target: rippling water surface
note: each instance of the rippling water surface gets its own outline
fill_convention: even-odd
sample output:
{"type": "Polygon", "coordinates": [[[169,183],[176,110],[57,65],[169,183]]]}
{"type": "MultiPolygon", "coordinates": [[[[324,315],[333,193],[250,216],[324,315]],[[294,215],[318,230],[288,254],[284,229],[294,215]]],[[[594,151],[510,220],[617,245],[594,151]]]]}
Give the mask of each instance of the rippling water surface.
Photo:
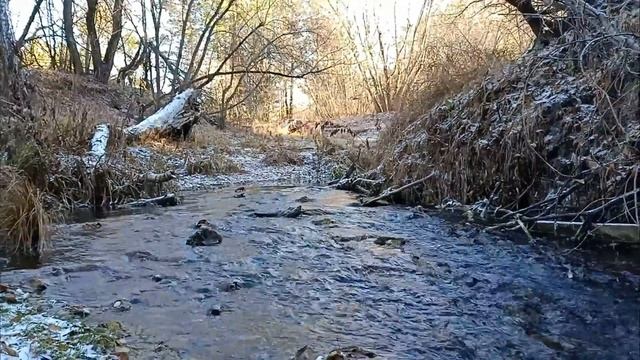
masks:
{"type": "Polygon", "coordinates": [[[93,231],[80,224],[64,225],[56,240],[56,249],[40,268],[28,270],[4,269],[3,282],[19,282],[38,275],[50,283],[46,296],[92,307],[91,321],[120,320],[133,334],[131,345],[137,358],[242,359],[289,359],[297,349],[307,344],[321,351],[352,344],[371,350],[386,359],[640,359],[640,309],[638,277],[632,267],[610,259],[592,261],[590,256],[574,253],[566,257],[561,249],[513,241],[435,216],[417,214],[400,207],[361,208],[350,205],[355,201],[348,193],[312,187],[270,188],[248,188],[245,198],[234,198],[233,190],[187,194],[184,204],[177,207],[99,219],[102,227],[93,231]],[[220,246],[193,248],[185,245],[194,223],[203,218],[216,225],[225,239],[220,246]],[[274,211],[297,205],[295,200],[305,195],[314,201],[301,204],[305,210],[320,210],[296,219],[252,217],[253,211],[274,211]],[[405,239],[406,244],[379,245],[374,242],[377,235],[405,239]],[[117,298],[131,301],[131,310],[119,313],[110,306],[117,298]],[[220,307],[220,316],[207,315],[209,309],[220,307]],[[155,353],[160,343],[167,346],[155,353]]]}

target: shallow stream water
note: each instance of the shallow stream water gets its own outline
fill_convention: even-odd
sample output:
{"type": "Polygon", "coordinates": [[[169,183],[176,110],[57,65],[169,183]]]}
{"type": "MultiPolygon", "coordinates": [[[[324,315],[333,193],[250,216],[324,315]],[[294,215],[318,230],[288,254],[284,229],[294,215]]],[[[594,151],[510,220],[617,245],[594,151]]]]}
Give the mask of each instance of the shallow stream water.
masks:
{"type": "Polygon", "coordinates": [[[640,359],[640,279],[636,268],[620,259],[565,252],[549,245],[534,244],[489,234],[476,227],[399,207],[361,208],[353,205],[355,199],[348,193],[316,187],[248,187],[245,198],[235,198],[233,189],[187,194],[183,205],[98,219],[102,227],[94,230],[80,223],[61,226],[53,252],[35,269],[4,268],[1,281],[20,284],[37,275],[49,284],[45,296],[87,306],[92,310],[89,322],[120,321],[133,334],[129,342],[135,359],[290,359],[304,344],[324,353],[336,347],[356,345],[374,352],[382,359],[640,359]],[[218,246],[192,248],[184,244],[199,219],[207,219],[219,229],[224,241],[218,246]],[[298,218],[256,218],[252,212],[276,211],[299,205],[310,212],[298,218]],[[129,311],[113,309],[112,302],[123,298],[132,304],[129,311]],[[407,240],[377,245],[379,235],[407,240]],[[304,195],[313,201],[302,203],[295,202],[304,195]],[[210,309],[221,309],[220,315],[210,315],[210,309]]]}

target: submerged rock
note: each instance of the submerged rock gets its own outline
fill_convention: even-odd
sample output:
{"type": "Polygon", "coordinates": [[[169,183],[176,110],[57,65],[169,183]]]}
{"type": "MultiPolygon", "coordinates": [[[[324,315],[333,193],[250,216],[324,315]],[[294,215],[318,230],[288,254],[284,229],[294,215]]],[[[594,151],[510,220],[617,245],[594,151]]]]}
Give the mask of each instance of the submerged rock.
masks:
{"type": "Polygon", "coordinates": [[[254,212],[254,216],[262,218],[275,217],[296,218],[303,214],[302,206],[298,205],[300,206],[294,207],[290,207],[284,210],[273,212],[254,212]]]}
{"type": "Polygon", "coordinates": [[[328,225],[333,225],[337,222],[335,220],[328,218],[322,218],[324,219],[320,219],[314,220],[313,219],[312,224],[319,226],[328,225]]]}
{"type": "Polygon", "coordinates": [[[199,221],[196,225],[196,231],[186,240],[186,245],[195,246],[212,246],[220,244],[222,241],[222,236],[215,230],[214,225],[210,224],[208,221],[203,219],[199,221]]]}
{"type": "Polygon", "coordinates": [[[378,245],[397,248],[404,246],[406,244],[406,240],[401,238],[392,237],[386,236],[379,236],[375,238],[374,242],[377,246],[378,245]]]}
{"type": "Polygon", "coordinates": [[[376,358],[377,355],[373,352],[356,346],[352,346],[335,349],[333,350],[326,356],[318,355],[307,345],[297,350],[297,351],[292,360],[336,360],[359,359],[367,359],[376,358]]]}
{"type": "Polygon", "coordinates": [[[236,291],[241,289],[244,285],[242,281],[238,279],[234,279],[232,280],[224,283],[220,285],[220,290],[226,292],[231,292],[236,291]]]}
{"type": "Polygon", "coordinates": [[[207,311],[207,315],[212,316],[217,316],[221,315],[222,311],[222,309],[220,305],[214,305],[207,311]]]}
{"type": "Polygon", "coordinates": [[[303,196],[295,200],[296,202],[301,203],[306,203],[314,201],[315,200],[306,196],[303,196]]]}
{"type": "Polygon", "coordinates": [[[376,358],[376,354],[374,352],[355,346],[350,346],[352,347],[347,347],[336,349],[332,351],[326,356],[325,360],[335,360],[358,359],[367,359],[376,358]]]}
{"type": "Polygon", "coordinates": [[[77,305],[70,305],[66,308],[70,315],[76,316],[82,318],[88,317],[90,314],[90,310],[87,308],[83,306],[77,305]]]}
{"type": "Polygon", "coordinates": [[[6,293],[4,296],[4,301],[9,304],[15,304],[19,302],[15,294],[11,293],[6,293]]]}
{"type": "Polygon", "coordinates": [[[137,250],[139,251],[135,251],[127,252],[126,255],[130,261],[134,259],[141,261],[157,261],[158,257],[147,251],[143,251],[137,250]]]}
{"type": "Polygon", "coordinates": [[[37,292],[42,292],[47,289],[47,285],[42,279],[38,278],[33,278],[29,281],[29,285],[37,292]]]}

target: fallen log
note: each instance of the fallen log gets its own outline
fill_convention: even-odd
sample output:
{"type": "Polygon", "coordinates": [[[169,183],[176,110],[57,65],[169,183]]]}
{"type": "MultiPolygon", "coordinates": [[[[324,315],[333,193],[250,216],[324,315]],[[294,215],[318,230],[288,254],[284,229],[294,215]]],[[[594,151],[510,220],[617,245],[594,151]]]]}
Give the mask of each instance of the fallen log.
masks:
{"type": "Polygon", "coordinates": [[[165,207],[178,205],[179,201],[176,195],[172,193],[170,193],[163,196],[154,198],[146,199],[141,199],[124,205],[126,206],[131,207],[159,206],[165,207]]]}
{"type": "Polygon", "coordinates": [[[106,151],[107,146],[110,135],[110,128],[109,124],[98,124],[96,128],[95,132],[90,143],[90,149],[86,155],[84,161],[87,168],[94,170],[105,160],[107,154],[106,151]]]}
{"type": "Polygon", "coordinates": [[[192,127],[199,119],[198,112],[198,108],[196,99],[199,93],[196,89],[187,89],[174,97],[169,103],[155,113],[136,125],[125,129],[125,133],[131,137],[136,138],[144,135],[155,134],[165,137],[183,137],[187,135],[192,127]]]}

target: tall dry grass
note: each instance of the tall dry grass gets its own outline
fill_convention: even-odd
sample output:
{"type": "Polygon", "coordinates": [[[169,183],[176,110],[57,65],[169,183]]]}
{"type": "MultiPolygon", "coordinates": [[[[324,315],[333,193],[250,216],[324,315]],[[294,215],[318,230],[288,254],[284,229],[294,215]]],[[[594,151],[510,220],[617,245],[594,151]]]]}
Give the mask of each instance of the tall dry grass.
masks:
{"type": "Polygon", "coordinates": [[[49,246],[50,233],[49,228],[52,216],[46,209],[44,193],[39,189],[27,178],[13,168],[3,165],[0,169],[0,245],[10,252],[33,253],[38,254],[49,246]]]}
{"type": "MultiPolygon", "coordinates": [[[[483,61],[476,71],[461,71],[455,76],[441,71],[447,87],[425,88],[418,96],[419,100],[383,136],[377,157],[391,183],[398,185],[435,173],[419,190],[404,193],[404,200],[434,204],[451,197],[466,204],[489,199],[498,205],[511,209],[524,209],[547,198],[556,199],[560,193],[571,190],[571,196],[564,197],[554,205],[554,212],[584,213],[624,194],[639,189],[638,172],[640,125],[637,119],[640,64],[637,56],[638,36],[607,34],[598,18],[586,15],[580,21],[581,27],[569,31],[546,47],[529,52],[511,64],[486,67],[483,61]]],[[[638,205],[627,201],[623,206],[613,206],[599,213],[592,221],[602,220],[640,223],[638,205]]],[[[610,24],[621,33],[630,26],[627,12],[610,24]]],[[[635,12],[634,19],[638,20],[639,13],[635,12]]],[[[453,71],[462,67],[452,66],[453,71]]]]}
{"type": "Polygon", "coordinates": [[[423,112],[446,97],[458,92],[472,81],[481,77],[491,69],[498,68],[520,56],[531,43],[531,33],[519,18],[496,15],[502,8],[481,11],[486,4],[470,6],[465,2],[456,2],[443,10],[434,10],[427,0],[415,23],[408,25],[396,19],[396,33],[388,39],[378,30],[383,22],[388,25],[389,19],[380,14],[368,13],[353,21],[345,18],[335,39],[343,43],[343,56],[349,62],[307,80],[305,89],[313,101],[312,113],[316,120],[324,120],[366,113],[385,112],[423,112]]]}

